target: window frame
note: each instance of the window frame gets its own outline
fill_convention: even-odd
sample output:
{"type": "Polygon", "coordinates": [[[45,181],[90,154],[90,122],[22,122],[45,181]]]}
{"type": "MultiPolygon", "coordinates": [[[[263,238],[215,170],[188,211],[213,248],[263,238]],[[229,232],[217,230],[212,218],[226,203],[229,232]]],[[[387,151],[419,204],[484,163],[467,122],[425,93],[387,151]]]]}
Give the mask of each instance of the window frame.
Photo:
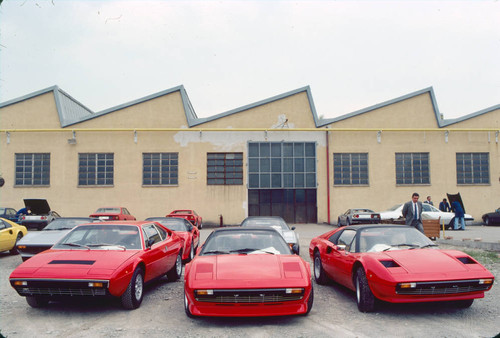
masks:
{"type": "Polygon", "coordinates": [[[114,153],[110,152],[86,152],[84,153],[78,153],[78,187],[114,187],[114,153]],[[99,175],[104,175],[104,177],[99,178],[99,175]],[[104,182],[100,184],[100,180],[104,180],[104,182]],[[81,170],[84,168],[88,169],[85,171],[81,170]],[[103,161],[105,162],[102,164],[98,164],[103,161]],[[111,160],[111,164],[107,163],[111,160]],[[89,176],[93,173],[93,177],[89,176]],[[83,160],[86,163],[82,163],[83,160]],[[96,164],[92,164],[93,161],[96,164]]]}
{"type": "Polygon", "coordinates": [[[50,186],[50,153],[15,153],[14,174],[15,179],[14,182],[14,187],[46,187],[50,186]],[[36,164],[37,162],[41,163],[36,164]]]}
{"type": "Polygon", "coordinates": [[[142,187],[173,186],[179,186],[179,152],[142,152],[142,187]],[[154,177],[156,172],[158,177],[154,177]],[[147,160],[151,163],[146,164],[147,160]],[[154,163],[156,160],[158,163],[154,163]]]}
{"type": "Polygon", "coordinates": [[[490,159],[489,152],[456,152],[456,179],[457,185],[491,185],[490,170],[490,159]],[[460,160],[463,168],[459,168],[459,156],[462,156],[460,160]],[[483,163],[483,161],[487,162],[484,165],[487,168],[483,168],[483,163]],[[464,157],[467,155],[469,158],[465,159],[464,157]],[[467,163],[470,168],[466,168],[467,163]],[[480,163],[474,163],[478,161],[480,163]],[[471,173],[468,176],[467,173],[471,173]],[[470,181],[466,180],[470,179],[470,181]]]}
{"type": "Polygon", "coordinates": [[[221,185],[226,186],[243,185],[243,152],[207,152],[207,185],[221,185]],[[231,158],[227,155],[235,156],[231,158]],[[241,164],[237,164],[239,160],[241,164]],[[232,175],[234,177],[228,177],[232,175]]]}
{"type": "Polygon", "coordinates": [[[356,153],[333,153],[333,186],[369,186],[369,156],[368,152],[356,153]],[[357,177],[353,177],[353,173],[357,171],[352,169],[357,169],[358,174],[357,177]],[[366,169],[362,163],[361,162],[366,162],[366,169]],[[344,162],[348,162],[348,166],[344,166],[344,162]],[[343,183],[346,178],[349,183],[343,183]],[[353,183],[356,179],[360,183],[353,183]],[[359,164],[353,163],[356,159],[359,164]],[[361,174],[366,171],[366,176],[361,174]],[[340,172],[336,171],[340,169],[340,172]]]}
{"type": "Polygon", "coordinates": [[[395,152],[395,174],[396,186],[431,185],[430,168],[430,152],[395,152]],[[409,164],[410,168],[409,172],[407,171],[405,165],[409,164]],[[421,158],[416,158],[417,154],[421,158]],[[426,172],[427,176],[423,176],[426,172]],[[416,163],[418,161],[421,163],[416,163]],[[398,164],[401,163],[401,166],[398,164]]]}

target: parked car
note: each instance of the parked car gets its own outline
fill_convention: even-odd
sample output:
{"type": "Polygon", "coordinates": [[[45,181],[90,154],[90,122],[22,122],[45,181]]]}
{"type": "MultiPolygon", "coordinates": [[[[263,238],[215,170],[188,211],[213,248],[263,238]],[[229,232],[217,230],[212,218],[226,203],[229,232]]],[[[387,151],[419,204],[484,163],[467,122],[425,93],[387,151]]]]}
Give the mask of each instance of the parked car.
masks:
{"type": "Polygon", "coordinates": [[[8,207],[0,207],[0,218],[3,218],[13,222],[16,223],[18,222],[18,217],[16,213],[16,209],[8,207]]]}
{"type": "Polygon", "coordinates": [[[28,232],[25,226],[22,226],[7,219],[0,218],[0,252],[6,251],[10,251],[11,254],[17,254],[18,252],[16,246],[17,242],[25,236],[28,232]]]}
{"type": "Polygon", "coordinates": [[[52,247],[57,242],[76,226],[81,224],[94,222],[95,219],[88,217],[61,217],[54,220],[39,232],[31,232],[18,241],[17,245],[17,249],[20,254],[23,261],[27,260],[33,256],[52,247]]]}
{"type": "Polygon", "coordinates": [[[174,232],[183,239],[184,243],[183,250],[183,255],[182,257],[183,261],[187,262],[191,261],[194,257],[197,249],[199,245],[199,241],[200,237],[198,228],[194,226],[188,221],[186,219],[173,217],[151,217],[146,219],[146,221],[154,221],[159,223],[163,225],[174,232]]]}
{"type": "Polygon", "coordinates": [[[78,225],[50,249],[36,255],[19,265],[10,275],[10,282],[19,295],[26,297],[27,303],[33,307],[44,307],[49,301],[64,297],[78,298],[82,296],[95,297],[115,296],[121,299],[122,306],[127,309],[134,309],[139,307],[143,299],[145,283],[165,275],[172,281],[179,279],[182,273],[182,239],[170,230],[155,222],[115,221],[78,225]]]}
{"type": "Polygon", "coordinates": [[[236,227],[234,228],[218,228],[211,233],[198,254],[185,268],[184,303],[187,316],[236,316],[247,317],[308,314],[312,308],[314,295],[311,274],[310,265],[299,256],[293,254],[287,244],[277,231],[264,227],[236,227]]]}
{"type": "Polygon", "coordinates": [[[31,210],[30,214],[21,215],[19,218],[19,224],[26,226],[28,229],[35,228],[41,231],[44,227],[55,219],[61,216],[56,212],[51,210],[49,205],[46,199],[24,199],[25,207],[31,210]]]}
{"type": "Polygon", "coordinates": [[[126,220],[137,220],[133,215],[131,215],[127,208],[123,207],[101,207],[96,210],[93,214],[89,215],[89,217],[98,219],[103,221],[126,220]]]}
{"type": "Polygon", "coordinates": [[[178,217],[186,219],[199,229],[202,229],[203,226],[202,221],[202,217],[197,214],[194,210],[189,210],[185,209],[187,210],[175,210],[166,215],[166,217],[178,217]]]}
{"type": "Polygon", "coordinates": [[[280,233],[292,250],[292,251],[298,255],[300,254],[300,250],[299,237],[298,233],[294,231],[295,227],[290,228],[283,218],[278,216],[250,216],[243,220],[243,222],[239,225],[243,227],[247,226],[270,227],[274,229],[280,233]]]}
{"type": "Polygon", "coordinates": [[[475,299],[484,297],[484,292],[491,289],[495,277],[489,271],[473,258],[462,252],[455,250],[440,250],[430,239],[413,227],[383,224],[385,225],[356,225],[335,229],[312,239],[309,249],[309,254],[314,263],[314,276],[317,284],[326,284],[330,279],[356,292],[357,308],[362,312],[374,311],[378,300],[395,303],[451,301],[457,306],[464,308],[470,307],[475,299]]]}
{"type": "Polygon", "coordinates": [[[500,207],[493,212],[487,213],[482,216],[482,219],[485,225],[500,225],[500,207]]]}
{"type": "MultiPolygon", "coordinates": [[[[426,203],[422,203],[422,219],[440,219],[440,224],[445,224],[446,229],[454,227],[454,220],[455,214],[452,212],[444,212],[435,207],[431,205],[426,203]]],[[[394,221],[399,219],[403,219],[402,211],[404,204],[398,204],[385,211],[380,212],[381,220],[384,221],[394,221]]],[[[475,219],[470,215],[465,213],[465,221],[472,221],[475,219]]]]}
{"type": "Polygon", "coordinates": [[[358,209],[349,209],[338,217],[338,221],[337,226],[347,226],[353,224],[379,223],[380,223],[381,219],[380,214],[375,212],[372,210],[364,208],[358,209]]]}

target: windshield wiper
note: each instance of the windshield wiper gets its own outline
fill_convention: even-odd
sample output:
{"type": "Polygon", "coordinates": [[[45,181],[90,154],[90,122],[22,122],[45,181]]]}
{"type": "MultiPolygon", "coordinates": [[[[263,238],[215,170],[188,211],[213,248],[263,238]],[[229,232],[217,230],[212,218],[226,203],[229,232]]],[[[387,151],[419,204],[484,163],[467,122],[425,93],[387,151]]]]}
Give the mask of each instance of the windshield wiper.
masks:
{"type": "Polygon", "coordinates": [[[202,255],[211,254],[228,254],[231,252],[227,251],[213,250],[208,251],[202,252],[202,255]]]}
{"type": "Polygon", "coordinates": [[[435,247],[439,246],[435,244],[428,244],[426,245],[420,247],[420,248],[435,247]]]}
{"type": "Polygon", "coordinates": [[[68,243],[61,243],[61,245],[71,246],[76,247],[83,247],[89,250],[90,250],[89,246],[84,245],[76,243],[71,243],[72,242],[68,243]]]}
{"type": "Polygon", "coordinates": [[[231,253],[235,252],[236,253],[246,253],[256,251],[258,251],[262,249],[254,248],[241,248],[243,249],[231,250],[230,251],[231,253]]]}
{"type": "Polygon", "coordinates": [[[401,247],[406,246],[410,247],[409,250],[415,249],[416,248],[420,248],[419,246],[415,244],[401,243],[399,244],[392,244],[390,247],[383,250],[381,251],[386,251],[391,249],[393,247],[401,247]]]}
{"type": "Polygon", "coordinates": [[[122,245],[116,244],[100,243],[96,243],[98,244],[89,244],[88,247],[102,247],[109,246],[118,247],[122,249],[126,250],[126,247],[122,245]]]}

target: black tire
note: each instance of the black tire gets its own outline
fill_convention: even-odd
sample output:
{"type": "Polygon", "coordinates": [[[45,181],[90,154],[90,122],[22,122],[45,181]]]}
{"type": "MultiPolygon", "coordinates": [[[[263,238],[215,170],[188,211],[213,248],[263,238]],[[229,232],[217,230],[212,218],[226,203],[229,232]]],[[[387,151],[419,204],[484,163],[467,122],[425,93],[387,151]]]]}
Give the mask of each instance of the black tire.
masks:
{"type": "Polygon", "coordinates": [[[489,217],[485,217],[484,222],[486,226],[489,226],[490,225],[490,221],[489,217]]]}
{"type": "Polygon", "coordinates": [[[176,261],[173,267],[168,271],[167,271],[166,275],[170,282],[171,281],[175,281],[179,279],[182,274],[182,256],[180,250],[177,256],[176,261]]]}
{"type": "Polygon", "coordinates": [[[201,221],[198,228],[200,231],[203,227],[203,225],[201,221]]]}
{"type": "Polygon", "coordinates": [[[18,251],[17,248],[17,244],[19,240],[23,237],[23,235],[20,231],[20,234],[19,232],[16,238],[16,241],[13,247],[10,251],[11,256],[12,255],[16,255],[20,253],[18,251]]]}
{"type": "Polygon", "coordinates": [[[26,296],[26,300],[29,305],[34,308],[41,308],[47,306],[49,302],[49,298],[41,296],[26,296]]]}
{"type": "Polygon", "coordinates": [[[130,310],[138,308],[141,304],[143,299],[144,291],[144,273],[141,268],[137,268],[134,273],[130,282],[125,292],[121,297],[121,302],[123,307],[130,310]]]}
{"type": "Polygon", "coordinates": [[[455,217],[453,217],[450,221],[446,228],[447,229],[454,229],[454,227],[455,217]]]}
{"type": "Polygon", "coordinates": [[[311,284],[311,292],[309,298],[307,302],[307,309],[305,313],[304,312],[304,316],[307,316],[310,312],[313,306],[314,298],[314,288],[312,282],[311,284]]]}
{"type": "Polygon", "coordinates": [[[190,262],[194,257],[195,253],[195,250],[192,242],[190,248],[190,253],[187,259],[186,258],[186,262],[190,262]]]}
{"type": "Polygon", "coordinates": [[[456,301],[454,303],[455,307],[459,308],[464,309],[471,307],[474,301],[474,299],[470,299],[466,300],[462,300],[456,301]]]}
{"type": "Polygon", "coordinates": [[[187,296],[186,295],[184,291],[184,304],[185,312],[187,316],[187,317],[191,318],[195,318],[195,317],[191,312],[189,309],[187,296]]]}
{"type": "Polygon", "coordinates": [[[376,299],[371,290],[368,283],[364,269],[361,266],[356,272],[355,280],[356,294],[356,299],[359,312],[371,312],[375,310],[375,303],[376,299]]]}
{"type": "Polygon", "coordinates": [[[314,256],[314,276],[316,283],[322,285],[327,284],[328,280],[328,278],[325,271],[324,270],[322,265],[320,253],[316,252],[314,256]]]}

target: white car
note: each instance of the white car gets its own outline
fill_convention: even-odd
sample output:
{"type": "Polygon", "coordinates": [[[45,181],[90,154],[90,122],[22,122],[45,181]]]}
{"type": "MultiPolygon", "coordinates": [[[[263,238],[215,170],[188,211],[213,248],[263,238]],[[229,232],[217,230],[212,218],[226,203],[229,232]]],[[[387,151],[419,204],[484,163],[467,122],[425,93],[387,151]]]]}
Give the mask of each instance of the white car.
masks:
{"type": "MultiPolygon", "coordinates": [[[[436,219],[440,218],[440,223],[444,223],[446,226],[446,228],[453,228],[454,224],[454,220],[455,214],[452,212],[445,212],[441,211],[437,208],[431,205],[426,203],[422,203],[423,208],[422,215],[422,219],[436,219]]],[[[392,221],[403,218],[402,211],[404,204],[402,203],[394,206],[385,211],[380,212],[381,220],[384,221],[392,221]]],[[[475,219],[470,215],[465,213],[464,217],[465,221],[472,221],[475,219]]]]}
{"type": "Polygon", "coordinates": [[[300,253],[299,234],[294,231],[295,227],[290,228],[287,224],[282,217],[276,216],[249,216],[241,222],[241,226],[258,226],[269,227],[273,228],[278,232],[279,232],[286,242],[290,247],[295,254],[299,255],[300,253]]]}

